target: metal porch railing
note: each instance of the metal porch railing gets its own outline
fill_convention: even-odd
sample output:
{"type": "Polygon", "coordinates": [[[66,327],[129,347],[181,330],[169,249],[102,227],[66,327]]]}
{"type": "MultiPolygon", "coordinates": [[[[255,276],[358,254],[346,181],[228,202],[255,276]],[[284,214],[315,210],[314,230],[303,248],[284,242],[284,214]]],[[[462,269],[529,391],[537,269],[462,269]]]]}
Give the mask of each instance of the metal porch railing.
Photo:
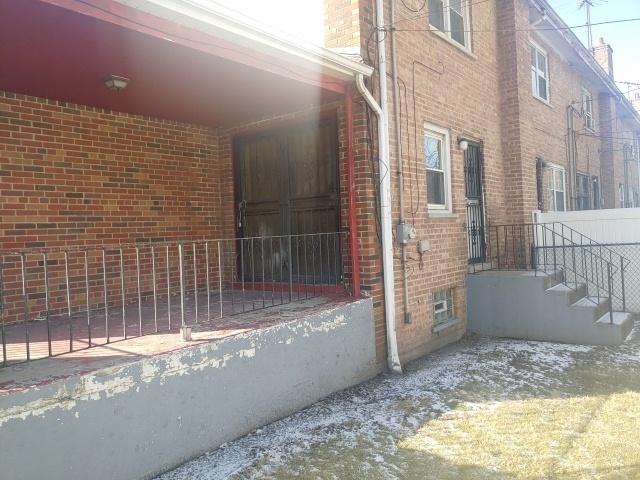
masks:
{"type": "Polygon", "coordinates": [[[554,223],[495,225],[487,228],[485,263],[472,266],[473,272],[492,270],[529,270],[554,276],[565,285],[575,290],[583,283],[586,288],[586,298],[595,303],[600,303],[601,299],[609,299],[609,316],[612,323],[614,310],[626,311],[625,271],[629,263],[624,257],[610,248],[599,243],[562,223],[554,223]]]}
{"type": "Polygon", "coordinates": [[[184,339],[189,339],[191,326],[208,323],[213,326],[218,319],[316,297],[346,292],[342,253],[346,232],[331,232],[299,235],[97,246],[60,249],[33,249],[0,253],[0,366],[60,355],[137,336],[181,330],[184,339]]]}

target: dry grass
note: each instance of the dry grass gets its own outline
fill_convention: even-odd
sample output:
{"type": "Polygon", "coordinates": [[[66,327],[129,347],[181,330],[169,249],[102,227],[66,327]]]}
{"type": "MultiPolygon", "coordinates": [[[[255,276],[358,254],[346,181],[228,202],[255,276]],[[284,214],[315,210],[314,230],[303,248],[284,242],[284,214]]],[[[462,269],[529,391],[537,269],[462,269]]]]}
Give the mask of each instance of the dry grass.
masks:
{"type": "Polygon", "coordinates": [[[551,478],[574,479],[640,479],[640,393],[630,392],[596,396],[581,396],[565,398],[536,398],[492,404],[466,405],[424,425],[412,436],[399,443],[399,448],[424,453],[433,460],[427,476],[431,478],[473,478],[544,479],[551,478]]]}

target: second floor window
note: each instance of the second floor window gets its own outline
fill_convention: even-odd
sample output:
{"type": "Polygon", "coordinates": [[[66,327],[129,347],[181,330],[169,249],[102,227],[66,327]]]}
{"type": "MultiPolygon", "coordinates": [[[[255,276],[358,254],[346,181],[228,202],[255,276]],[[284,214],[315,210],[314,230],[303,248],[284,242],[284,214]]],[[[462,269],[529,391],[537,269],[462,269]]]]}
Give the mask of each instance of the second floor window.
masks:
{"type": "Polygon", "coordinates": [[[453,41],[466,49],[470,49],[470,34],[469,9],[468,0],[429,0],[429,22],[432,27],[441,32],[447,37],[453,41]]]}
{"type": "Polygon", "coordinates": [[[531,72],[532,90],[533,96],[545,102],[549,102],[549,83],[548,60],[547,53],[537,45],[533,43],[530,44],[531,64],[531,72]]]}
{"type": "Polygon", "coordinates": [[[593,105],[592,97],[589,91],[583,88],[582,93],[582,112],[584,119],[585,123],[585,127],[589,130],[594,130],[593,109],[592,103],[593,105]]]}

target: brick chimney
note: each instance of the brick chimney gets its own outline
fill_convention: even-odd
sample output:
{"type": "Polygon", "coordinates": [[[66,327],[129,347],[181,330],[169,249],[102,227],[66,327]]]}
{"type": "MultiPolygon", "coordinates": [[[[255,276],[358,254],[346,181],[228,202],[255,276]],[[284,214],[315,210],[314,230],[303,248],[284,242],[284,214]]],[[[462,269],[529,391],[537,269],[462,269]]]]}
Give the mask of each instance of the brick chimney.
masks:
{"type": "Polygon", "coordinates": [[[612,55],[613,51],[610,45],[606,44],[603,37],[600,37],[597,45],[593,49],[593,54],[595,59],[609,76],[612,80],[614,78],[614,74],[613,63],[612,55]]]}
{"type": "Polygon", "coordinates": [[[360,9],[358,0],[324,0],[324,47],[341,50],[352,49],[360,54],[360,9]]]}

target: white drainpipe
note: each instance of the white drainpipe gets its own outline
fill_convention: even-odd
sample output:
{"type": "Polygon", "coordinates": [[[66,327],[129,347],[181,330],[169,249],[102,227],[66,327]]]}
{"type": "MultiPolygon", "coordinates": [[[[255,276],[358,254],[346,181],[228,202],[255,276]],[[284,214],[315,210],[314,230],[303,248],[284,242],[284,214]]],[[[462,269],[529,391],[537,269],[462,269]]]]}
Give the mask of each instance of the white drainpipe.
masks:
{"type": "Polygon", "coordinates": [[[397,373],[403,373],[398,353],[396,333],[396,317],[394,277],[391,203],[391,175],[389,157],[389,135],[388,120],[385,41],[383,27],[383,0],[376,0],[376,27],[378,31],[378,53],[380,94],[380,103],[379,105],[364,84],[363,74],[357,74],[356,83],[358,90],[378,117],[378,137],[380,188],[380,207],[382,238],[382,253],[383,267],[385,316],[387,336],[387,356],[388,366],[391,371],[397,373]]]}

